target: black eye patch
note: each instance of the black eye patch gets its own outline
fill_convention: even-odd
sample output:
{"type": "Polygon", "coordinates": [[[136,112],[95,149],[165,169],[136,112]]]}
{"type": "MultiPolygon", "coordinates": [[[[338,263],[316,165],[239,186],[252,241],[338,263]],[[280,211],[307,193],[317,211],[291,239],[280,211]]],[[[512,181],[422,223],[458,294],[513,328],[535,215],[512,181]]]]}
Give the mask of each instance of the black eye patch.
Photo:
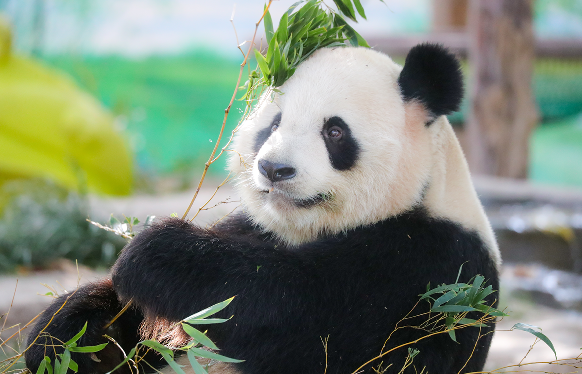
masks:
{"type": "Polygon", "coordinates": [[[332,166],[338,170],[349,170],[355,163],[359,154],[359,146],[353,136],[349,127],[340,117],[336,116],[326,119],[321,133],[325,143],[332,166]]]}
{"type": "Polygon", "coordinates": [[[259,131],[256,135],[255,140],[254,148],[253,149],[255,153],[258,153],[264,143],[265,143],[272,133],[272,129],[274,125],[278,125],[281,121],[282,113],[278,113],[273,119],[268,127],[259,131]]]}

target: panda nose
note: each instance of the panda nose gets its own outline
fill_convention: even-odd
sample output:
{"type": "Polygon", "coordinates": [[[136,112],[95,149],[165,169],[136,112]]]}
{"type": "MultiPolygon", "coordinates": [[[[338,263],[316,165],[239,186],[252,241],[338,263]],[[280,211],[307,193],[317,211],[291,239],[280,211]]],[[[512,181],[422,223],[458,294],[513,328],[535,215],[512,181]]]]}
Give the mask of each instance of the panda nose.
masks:
{"type": "Polygon", "coordinates": [[[296,169],[287,165],[278,163],[274,163],[266,160],[258,160],[258,166],[259,172],[273,182],[291,179],[296,176],[296,169]]]}

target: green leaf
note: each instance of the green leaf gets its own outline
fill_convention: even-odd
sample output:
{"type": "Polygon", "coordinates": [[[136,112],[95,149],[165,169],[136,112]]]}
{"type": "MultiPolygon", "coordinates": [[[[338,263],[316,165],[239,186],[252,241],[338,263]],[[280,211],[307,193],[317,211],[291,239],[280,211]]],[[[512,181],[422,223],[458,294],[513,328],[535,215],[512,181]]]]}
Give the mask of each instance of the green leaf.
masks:
{"type": "Polygon", "coordinates": [[[547,336],[542,333],[540,328],[536,326],[531,325],[522,323],[517,323],[509,330],[513,330],[515,329],[531,333],[532,334],[541,340],[547,345],[550,347],[554,354],[557,360],[557,354],[555,349],[552,343],[547,336]],[[537,329],[541,331],[537,331],[534,329],[537,329]]]}
{"type": "Polygon", "coordinates": [[[194,353],[189,350],[187,352],[188,359],[195,373],[196,374],[208,374],[206,370],[198,362],[194,353]]]}
{"type": "Polygon", "coordinates": [[[351,0],[333,0],[336,5],[338,9],[343,15],[356,22],[355,13],[353,7],[351,3],[351,0]]]}
{"type": "Polygon", "coordinates": [[[277,40],[279,44],[283,44],[287,41],[288,37],[288,14],[284,13],[279,22],[279,24],[277,30],[277,40]]]}
{"type": "Polygon", "coordinates": [[[212,315],[225,308],[231,303],[234,298],[234,296],[222,302],[216,304],[203,310],[196,313],[182,320],[187,323],[196,324],[190,320],[199,320],[208,316],[212,315]]]}
{"type": "Polygon", "coordinates": [[[91,353],[100,351],[106,347],[108,343],[103,343],[103,344],[91,346],[75,347],[69,347],[70,352],[76,352],[91,353]]]}
{"type": "Polygon", "coordinates": [[[61,362],[58,356],[56,356],[54,362],[54,373],[56,374],[60,373],[61,362]]]}
{"type": "MultiPolygon", "coordinates": [[[[343,31],[345,35],[346,35],[352,46],[360,46],[370,48],[370,47],[365,40],[360,34],[355,31],[355,29],[342,19],[341,19],[340,23],[341,22],[343,21],[343,25],[344,27],[343,31]]],[[[341,18],[340,16],[336,15],[336,18],[341,18]]]]}
{"type": "Polygon", "coordinates": [[[442,285],[437,287],[431,290],[426,292],[425,294],[421,295],[421,299],[424,299],[436,293],[442,293],[448,291],[453,290],[457,292],[461,289],[468,286],[464,283],[454,283],[456,284],[442,285]]]}
{"type": "Polygon", "coordinates": [[[454,331],[454,329],[450,329],[448,332],[449,335],[454,342],[458,343],[456,339],[455,329],[454,331]]]}
{"type": "Polygon", "coordinates": [[[434,308],[430,310],[434,312],[451,313],[457,313],[475,311],[476,309],[472,307],[460,305],[443,305],[445,306],[441,306],[434,308]]]}
{"type": "MultiPolygon", "coordinates": [[[[304,2],[304,0],[300,0],[291,5],[287,11],[287,14],[290,15],[294,11],[297,6],[304,2]]],[[[309,1],[306,5],[302,7],[302,9],[308,6],[314,6],[312,5],[316,2],[314,1],[309,1]]]]}
{"type": "Polygon", "coordinates": [[[477,275],[473,283],[471,288],[468,293],[468,299],[472,302],[474,298],[478,291],[480,290],[485,278],[481,275],[477,275]]]}
{"type": "Polygon", "coordinates": [[[46,356],[45,356],[43,361],[47,362],[46,363],[46,367],[48,374],[53,374],[53,368],[51,364],[51,360],[50,357],[46,356]]]}
{"type": "Polygon", "coordinates": [[[183,321],[185,322],[192,325],[201,325],[214,324],[223,323],[229,321],[229,319],[211,318],[207,318],[203,319],[191,319],[187,321],[183,321]]]}
{"type": "Polygon", "coordinates": [[[138,218],[136,217],[131,218],[133,219],[133,223],[131,224],[136,225],[140,223],[140,222],[138,218]]]}
{"type": "Polygon", "coordinates": [[[186,374],[178,363],[174,360],[173,356],[163,352],[160,352],[162,356],[167,362],[170,367],[178,374],[186,374]]]}
{"type": "Polygon", "coordinates": [[[362,18],[367,20],[364,10],[364,9],[360,1],[361,0],[354,0],[354,4],[358,12],[362,18]]]}
{"type": "Polygon", "coordinates": [[[237,363],[244,362],[244,360],[241,360],[230,358],[211,352],[198,348],[193,348],[188,349],[188,352],[190,352],[197,357],[202,357],[211,359],[219,361],[226,362],[237,363]]]}
{"type": "Polygon", "coordinates": [[[457,294],[453,291],[449,291],[441,296],[437,299],[435,301],[433,305],[433,308],[437,307],[448,302],[449,300],[453,299],[456,295],[457,294]]]}
{"type": "Polygon", "coordinates": [[[492,316],[501,317],[506,317],[509,315],[497,309],[487,305],[481,304],[477,304],[479,305],[474,305],[475,309],[492,316]]]}
{"type": "Polygon", "coordinates": [[[198,342],[212,349],[218,350],[218,347],[214,344],[210,338],[209,338],[203,333],[191,326],[186,323],[182,323],[182,327],[187,334],[193,338],[198,342]]]}
{"type": "MultiPolygon", "coordinates": [[[[267,41],[267,44],[269,44],[274,34],[273,28],[273,24],[271,16],[269,11],[268,10],[265,14],[265,15],[263,20],[264,24],[265,33],[267,41]]],[[[266,9],[266,4],[265,7],[266,9]]]]}
{"type": "Polygon", "coordinates": [[[65,349],[65,351],[59,356],[61,356],[61,360],[59,368],[59,371],[55,370],[56,374],[67,374],[67,372],[71,358],[71,353],[69,350],[65,349]]]}
{"type": "Polygon", "coordinates": [[[42,360],[36,372],[36,374],[44,374],[46,370],[46,366],[47,364],[45,360],[42,360]]]}
{"type": "Polygon", "coordinates": [[[459,269],[456,280],[455,279],[455,283],[458,283],[459,281],[462,270],[463,267],[466,262],[464,262],[459,268],[459,269]]]}
{"type": "Polygon", "coordinates": [[[63,344],[66,346],[71,345],[71,344],[76,342],[79,338],[83,336],[86,331],[87,327],[87,323],[86,321],[82,329],[72,338],[63,344]]]}
{"type": "Polygon", "coordinates": [[[473,301],[476,304],[482,302],[484,298],[493,293],[494,292],[495,292],[490,284],[489,286],[481,290],[474,296],[473,301]]]}
{"type": "Polygon", "coordinates": [[[131,359],[133,358],[136,352],[136,347],[135,347],[131,349],[129,353],[122,362],[115,367],[115,368],[105,374],[110,374],[115,372],[118,369],[124,365],[131,359]]]}
{"type": "Polygon", "coordinates": [[[467,292],[465,291],[460,291],[455,297],[448,301],[447,305],[460,305],[469,306],[469,304],[466,299],[467,296],[467,292]]]}
{"type": "Polygon", "coordinates": [[[263,76],[267,76],[270,74],[270,70],[264,57],[259,51],[255,49],[255,57],[256,59],[263,76]]]}
{"type": "Polygon", "coordinates": [[[69,368],[76,373],[78,372],[78,365],[75,361],[71,359],[69,363],[69,368]]]}
{"type": "Polygon", "coordinates": [[[172,356],[173,358],[173,351],[162,344],[154,340],[145,340],[139,343],[143,345],[149,347],[162,354],[166,354],[172,356]]]}

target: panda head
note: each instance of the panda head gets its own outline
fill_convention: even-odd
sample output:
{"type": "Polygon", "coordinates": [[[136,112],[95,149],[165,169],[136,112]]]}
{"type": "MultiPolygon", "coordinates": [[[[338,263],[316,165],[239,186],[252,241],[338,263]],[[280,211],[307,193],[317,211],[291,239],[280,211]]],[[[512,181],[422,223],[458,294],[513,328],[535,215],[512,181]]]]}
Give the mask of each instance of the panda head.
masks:
{"type": "Polygon", "coordinates": [[[367,48],[349,48],[321,49],[299,66],[294,75],[272,96],[265,97],[250,118],[237,130],[229,163],[230,170],[239,176],[237,185],[245,209],[254,223],[291,245],[307,242],[327,234],[336,234],[351,228],[374,223],[421,205],[427,186],[431,183],[437,131],[433,129],[442,116],[458,109],[463,92],[459,62],[445,49],[439,45],[423,44],[411,49],[403,68],[387,56],[367,48]]]}

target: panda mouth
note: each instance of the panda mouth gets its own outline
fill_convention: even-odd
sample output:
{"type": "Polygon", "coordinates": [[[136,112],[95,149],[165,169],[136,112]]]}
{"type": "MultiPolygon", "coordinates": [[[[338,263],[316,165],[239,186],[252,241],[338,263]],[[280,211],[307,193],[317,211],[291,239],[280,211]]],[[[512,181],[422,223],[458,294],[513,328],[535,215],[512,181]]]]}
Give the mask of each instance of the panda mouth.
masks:
{"type": "MultiPolygon", "coordinates": [[[[284,193],[278,193],[279,195],[283,195],[289,200],[291,200],[294,205],[300,208],[305,208],[305,209],[329,202],[333,199],[333,195],[330,191],[325,193],[319,193],[311,197],[307,198],[296,198],[288,195],[284,193]]],[[[260,191],[266,194],[277,193],[272,189],[270,190],[266,190],[260,191]]]]}

